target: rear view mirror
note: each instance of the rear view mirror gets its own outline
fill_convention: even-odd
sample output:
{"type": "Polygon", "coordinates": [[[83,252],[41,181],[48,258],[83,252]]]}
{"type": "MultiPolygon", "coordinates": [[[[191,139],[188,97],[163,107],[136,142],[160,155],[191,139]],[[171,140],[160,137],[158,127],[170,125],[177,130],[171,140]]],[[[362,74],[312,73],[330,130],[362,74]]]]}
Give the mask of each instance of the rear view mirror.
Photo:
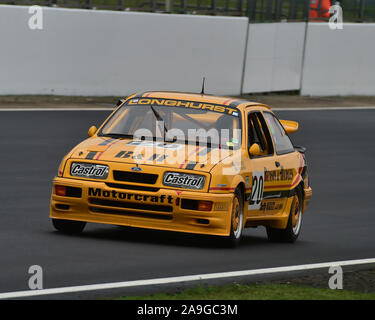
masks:
{"type": "Polygon", "coordinates": [[[261,150],[259,144],[255,143],[254,144],[253,143],[249,149],[249,154],[252,156],[257,156],[261,155],[261,150]]]}
{"type": "Polygon", "coordinates": [[[97,131],[97,127],[95,126],[91,126],[88,131],[88,136],[90,137],[94,136],[97,131]]]}
{"type": "Polygon", "coordinates": [[[299,126],[298,122],[289,120],[280,120],[280,122],[284,128],[287,134],[290,134],[296,132],[298,130],[299,126]]]}

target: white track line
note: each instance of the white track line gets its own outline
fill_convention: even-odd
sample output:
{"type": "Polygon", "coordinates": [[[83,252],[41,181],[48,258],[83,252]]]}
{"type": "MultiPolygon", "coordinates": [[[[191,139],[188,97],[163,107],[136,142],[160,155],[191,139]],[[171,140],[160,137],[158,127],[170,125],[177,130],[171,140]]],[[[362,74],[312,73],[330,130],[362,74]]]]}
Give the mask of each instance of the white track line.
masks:
{"type": "MultiPolygon", "coordinates": [[[[116,109],[113,107],[101,107],[99,108],[0,108],[0,113],[1,111],[8,112],[20,112],[41,111],[50,111],[48,112],[55,111],[112,111],[116,109]]],[[[374,110],[375,106],[354,106],[350,107],[305,107],[307,108],[301,107],[279,108],[271,108],[272,110],[277,111],[315,111],[344,110],[374,110]]]]}
{"type": "Polygon", "coordinates": [[[254,275],[278,273],[295,271],[308,270],[338,266],[343,266],[367,264],[375,264],[375,258],[370,258],[368,259],[351,260],[299,265],[249,270],[228,272],[203,274],[183,276],[162,278],[141,280],[118,282],[98,284],[75,286],[36,290],[21,291],[0,293],[0,299],[19,298],[45,295],[62,294],[87,291],[91,291],[121,288],[154,285],[158,285],[176,283],[204,280],[228,278],[254,275]]]}

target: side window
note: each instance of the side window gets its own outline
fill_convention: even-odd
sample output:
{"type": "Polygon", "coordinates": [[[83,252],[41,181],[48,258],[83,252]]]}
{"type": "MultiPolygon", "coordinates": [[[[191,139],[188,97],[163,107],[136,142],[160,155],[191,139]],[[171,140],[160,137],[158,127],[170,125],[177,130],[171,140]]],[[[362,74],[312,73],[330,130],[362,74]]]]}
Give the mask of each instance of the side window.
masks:
{"type": "Polygon", "coordinates": [[[265,112],[264,115],[265,117],[271,132],[277,154],[281,154],[293,152],[294,150],[293,144],[291,142],[284,129],[280,123],[274,115],[268,112],[265,112]]]}
{"type": "Polygon", "coordinates": [[[261,156],[273,155],[273,147],[271,137],[264,119],[260,112],[252,112],[248,114],[248,148],[250,148],[252,144],[256,143],[259,144],[262,153],[261,156]]]}

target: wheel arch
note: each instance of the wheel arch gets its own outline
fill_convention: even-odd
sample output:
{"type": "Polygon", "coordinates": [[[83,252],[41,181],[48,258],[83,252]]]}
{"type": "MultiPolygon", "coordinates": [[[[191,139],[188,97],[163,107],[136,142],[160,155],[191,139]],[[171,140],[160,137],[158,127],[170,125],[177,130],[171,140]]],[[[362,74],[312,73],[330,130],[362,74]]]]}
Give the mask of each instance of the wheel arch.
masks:
{"type": "Polygon", "coordinates": [[[236,189],[239,188],[241,192],[243,205],[244,205],[245,199],[245,194],[246,190],[245,181],[243,177],[241,176],[237,176],[233,179],[232,184],[232,189],[234,193],[236,189]]]}
{"type": "Polygon", "coordinates": [[[305,210],[304,205],[305,191],[304,187],[304,183],[303,178],[300,183],[295,187],[295,191],[296,190],[299,188],[300,188],[302,196],[301,203],[302,208],[302,212],[306,211],[305,210]]]}
{"type": "Polygon", "coordinates": [[[241,189],[242,187],[244,192],[245,188],[245,181],[243,177],[238,175],[234,177],[232,181],[231,186],[233,190],[234,191],[235,191],[237,187],[241,186],[241,189]]]}
{"type": "Polygon", "coordinates": [[[245,184],[242,180],[241,182],[239,182],[235,188],[236,191],[237,187],[240,191],[241,192],[243,205],[244,205],[245,199],[245,184]]]}

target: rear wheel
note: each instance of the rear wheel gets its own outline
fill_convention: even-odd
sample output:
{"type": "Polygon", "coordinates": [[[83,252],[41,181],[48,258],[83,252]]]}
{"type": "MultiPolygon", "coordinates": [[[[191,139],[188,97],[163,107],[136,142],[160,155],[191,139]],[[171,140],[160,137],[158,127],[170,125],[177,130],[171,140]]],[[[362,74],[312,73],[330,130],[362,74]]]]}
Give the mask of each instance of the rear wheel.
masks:
{"type": "Polygon", "coordinates": [[[86,225],[86,222],[58,219],[52,219],[52,223],[56,230],[57,230],[64,233],[71,234],[77,234],[82,232],[86,225]]]}
{"type": "Polygon", "coordinates": [[[231,247],[235,247],[239,245],[241,238],[243,230],[244,223],[243,202],[243,197],[240,188],[237,188],[234,194],[233,205],[232,204],[231,225],[231,230],[230,234],[226,239],[226,244],[231,247]]]}
{"type": "Polygon", "coordinates": [[[267,236],[270,241],[279,242],[287,242],[292,243],[296,241],[299,235],[301,230],[302,220],[302,208],[303,198],[301,188],[297,188],[294,195],[290,213],[289,216],[287,226],[285,229],[278,229],[267,227],[267,236]]]}

